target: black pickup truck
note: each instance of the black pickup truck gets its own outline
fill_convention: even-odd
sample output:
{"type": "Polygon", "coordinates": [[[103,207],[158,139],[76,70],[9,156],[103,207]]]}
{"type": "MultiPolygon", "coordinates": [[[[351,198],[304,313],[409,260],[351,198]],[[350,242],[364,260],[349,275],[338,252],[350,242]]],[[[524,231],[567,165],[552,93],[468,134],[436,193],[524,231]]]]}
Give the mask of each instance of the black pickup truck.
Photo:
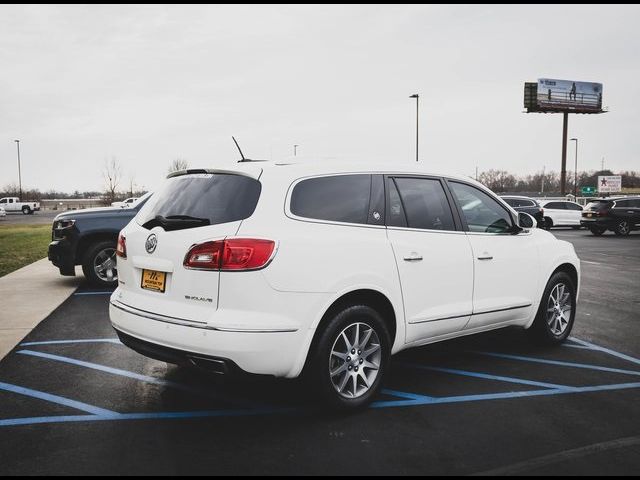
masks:
{"type": "Polygon", "coordinates": [[[52,238],[48,251],[48,258],[60,271],[60,275],[75,276],[75,265],[81,265],[84,275],[92,284],[102,287],[113,287],[117,285],[116,249],[118,234],[133,218],[147,201],[151,193],[142,196],[132,207],[109,207],[70,211],[57,215],[53,221],[52,238]]]}

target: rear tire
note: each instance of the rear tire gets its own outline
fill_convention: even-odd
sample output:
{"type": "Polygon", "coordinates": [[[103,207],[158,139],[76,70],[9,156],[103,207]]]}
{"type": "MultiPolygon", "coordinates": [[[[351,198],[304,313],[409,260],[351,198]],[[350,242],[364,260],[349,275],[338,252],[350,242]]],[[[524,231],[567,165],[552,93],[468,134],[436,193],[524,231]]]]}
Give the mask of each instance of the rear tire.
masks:
{"type": "Polygon", "coordinates": [[[26,215],[31,213],[31,209],[27,206],[23,206],[22,208],[22,212],[25,216],[26,215]]]}
{"type": "Polygon", "coordinates": [[[616,225],[614,229],[614,233],[618,236],[625,236],[630,234],[631,229],[628,221],[624,220],[620,220],[616,225]]]}
{"type": "Polygon", "coordinates": [[[530,331],[533,336],[539,341],[546,344],[559,344],[565,341],[570,334],[575,320],[576,308],[576,288],[570,276],[564,272],[556,272],[549,280],[543,294],[536,317],[530,331]]]}
{"type": "Polygon", "coordinates": [[[599,236],[603,235],[606,230],[605,228],[599,227],[590,227],[590,229],[591,233],[595,236],[599,236]]]}
{"type": "Polygon", "coordinates": [[[310,367],[307,378],[329,407],[342,410],[354,410],[362,408],[369,404],[379,391],[388,365],[391,348],[391,342],[387,327],[382,317],[376,310],[364,305],[356,305],[344,309],[333,316],[320,334],[319,340],[310,355],[310,367]]]}
{"type": "Polygon", "coordinates": [[[101,241],[88,247],[83,257],[82,269],[85,276],[93,286],[105,288],[113,288],[117,286],[118,280],[115,254],[116,248],[116,241],[101,241]]]}

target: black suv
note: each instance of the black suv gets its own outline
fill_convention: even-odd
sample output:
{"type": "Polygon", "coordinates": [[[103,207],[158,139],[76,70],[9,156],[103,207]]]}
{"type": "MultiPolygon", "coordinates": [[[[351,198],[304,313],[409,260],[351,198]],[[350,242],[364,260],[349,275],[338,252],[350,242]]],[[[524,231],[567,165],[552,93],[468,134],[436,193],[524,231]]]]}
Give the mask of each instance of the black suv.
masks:
{"type": "Polygon", "coordinates": [[[517,212],[524,212],[532,216],[536,219],[538,228],[546,228],[544,216],[544,209],[539,205],[537,201],[531,198],[522,196],[505,196],[501,195],[501,198],[517,212]]]}
{"type": "Polygon", "coordinates": [[[627,235],[633,230],[640,226],[640,197],[622,197],[620,198],[608,198],[590,199],[583,211],[581,221],[581,225],[589,229],[593,234],[598,236],[603,234],[607,230],[611,230],[617,235],[627,235]]]}
{"type": "Polygon", "coordinates": [[[52,238],[48,251],[48,258],[60,271],[60,275],[75,276],[75,266],[80,264],[86,278],[93,284],[100,287],[117,287],[116,249],[118,234],[131,220],[147,201],[151,194],[149,192],[131,207],[110,207],[71,211],[57,215],[53,221],[52,238]]]}

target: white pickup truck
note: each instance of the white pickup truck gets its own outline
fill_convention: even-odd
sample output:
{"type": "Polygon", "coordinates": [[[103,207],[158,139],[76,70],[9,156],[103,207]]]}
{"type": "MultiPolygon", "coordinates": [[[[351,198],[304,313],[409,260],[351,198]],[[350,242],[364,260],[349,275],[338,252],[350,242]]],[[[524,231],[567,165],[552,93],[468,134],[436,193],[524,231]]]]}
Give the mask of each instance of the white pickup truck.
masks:
{"type": "Polygon", "coordinates": [[[20,199],[17,197],[5,197],[0,199],[0,207],[4,208],[7,213],[17,212],[21,212],[24,214],[32,214],[36,211],[40,211],[40,204],[37,202],[20,202],[20,199]]]}

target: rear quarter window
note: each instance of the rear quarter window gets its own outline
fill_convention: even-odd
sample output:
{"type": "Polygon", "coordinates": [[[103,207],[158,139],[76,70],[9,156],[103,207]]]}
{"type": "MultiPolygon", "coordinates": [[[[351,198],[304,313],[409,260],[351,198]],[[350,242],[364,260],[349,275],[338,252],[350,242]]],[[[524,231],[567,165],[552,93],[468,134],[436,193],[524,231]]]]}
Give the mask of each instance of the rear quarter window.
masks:
{"type": "Polygon", "coordinates": [[[380,205],[377,209],[382,209],[383,195],[383,189],[379,183],[379,175],[359,174],[350,174],[348,175],[338,175],[305,179],[297,183],[294,187],[291,195],[290,208],[291,213],[297,216],[312,219],[359,224],[384,224],[384,215],[382,211],[370,210],[370,199],[374,199],[372,203],[380,205]]]}

